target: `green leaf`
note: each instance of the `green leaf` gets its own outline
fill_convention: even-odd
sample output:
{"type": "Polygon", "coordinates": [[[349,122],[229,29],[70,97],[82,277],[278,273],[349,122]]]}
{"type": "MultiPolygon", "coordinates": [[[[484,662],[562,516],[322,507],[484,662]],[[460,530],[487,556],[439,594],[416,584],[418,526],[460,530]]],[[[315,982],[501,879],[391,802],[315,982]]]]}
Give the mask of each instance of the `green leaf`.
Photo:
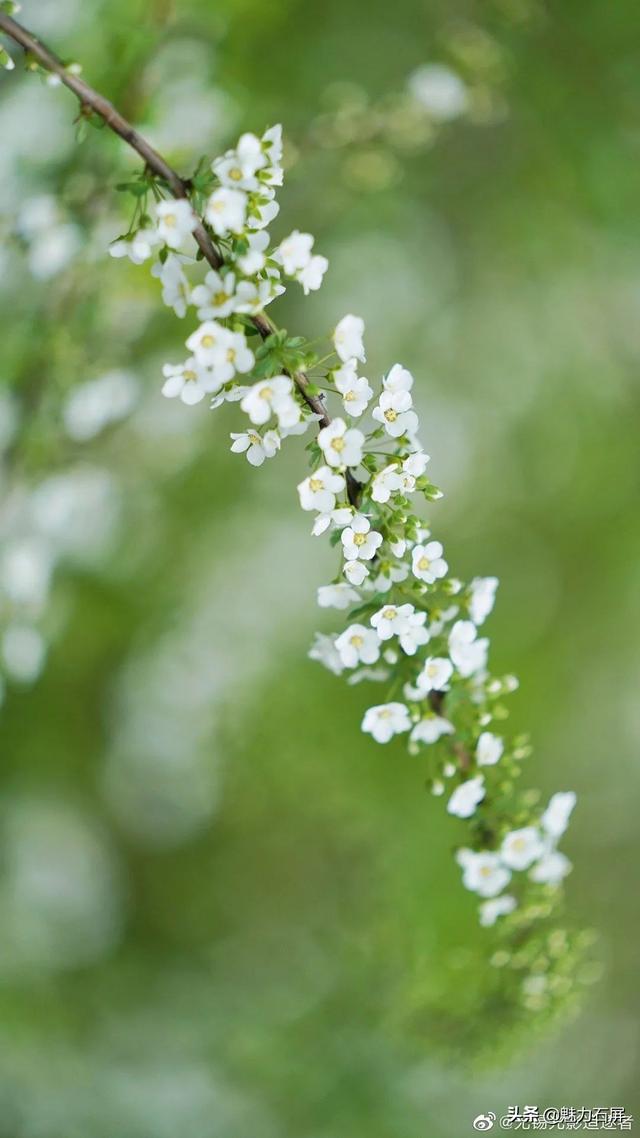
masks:
{"type": "Polygon", "coordinates": [[[350,612],[349,617],[350,620],[374,611],[384,605],[386,597],[384,593],[378,593],[350,612]]]}
{"type": "Polygon", "coordinates": [[[126,192],[131,193],[134,197],[143,198],[148,191],[148,186],[143,182],[128,182],[118,183],[115,188],[119,192],[126,192]]]}

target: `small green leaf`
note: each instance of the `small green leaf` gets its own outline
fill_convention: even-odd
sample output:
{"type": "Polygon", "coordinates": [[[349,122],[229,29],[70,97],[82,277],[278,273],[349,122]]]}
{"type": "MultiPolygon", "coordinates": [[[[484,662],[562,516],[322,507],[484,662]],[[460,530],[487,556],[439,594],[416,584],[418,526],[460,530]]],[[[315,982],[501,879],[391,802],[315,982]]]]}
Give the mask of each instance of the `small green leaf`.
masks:
{"type": "Polygon", "coordinates": [[[14,70],[15,64],[12,58],[6,50],[0,45],[0,67],[1,67],[7,70],[14,70]]]}

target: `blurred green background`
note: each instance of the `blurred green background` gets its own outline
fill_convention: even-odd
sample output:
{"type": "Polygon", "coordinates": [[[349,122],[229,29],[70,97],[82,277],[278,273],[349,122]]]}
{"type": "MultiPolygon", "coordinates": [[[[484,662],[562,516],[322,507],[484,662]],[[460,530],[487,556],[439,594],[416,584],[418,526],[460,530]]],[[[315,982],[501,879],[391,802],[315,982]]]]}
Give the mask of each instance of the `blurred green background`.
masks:
{"type": "Polygon", "coordinates": [[[451,854],[460,826],[424,791],[424,769],[397,744],[378,748],[358,731],[369,694],[326,675],[305,656],[318,617],[314,590],[334,573],[332,553],[310,539],[294,493],[306,456],[296,443],[258,472],[227,450],[237,409],[175,406],[159,397],[161,363],[180,359],[187,327],[163,312],[149,272],[107,258],[106,245],[126,224],[114,186],[136,163],[105,131],[75,143],[73,98],[17,71],[0,79],[0,271],[1,617],[7,689],[0,717],[0,1136],[28,1138],[458,1138],[477,1114],[515,1104],[637,1106],[638,742],[640,319],[640,61],[635,4],[509,0],[215,0],[25,0],[21,17],[118,103],[186,173],[204,151],[213,157],[242,131],[284,121],[290,166],[274,235],[308,227],[332,264],[323,291],[306,301],[291,293],[276,315],[288,329],[317,336],[351,310],[367,320],[370,379],[399,358],[415,372],[431,474],[446,495],[430,515],[455,572],[500,576],[499,603],[490,623],[494,669],[520,675],[511,724],[532,734],[536,749],[524,777],[545,793],[575,787],[580,801],[565,848],[576,864],[568,883],[568,922],[597,927],[602,974],[579,1018],[550,1037],[537,1035],[534,1014],[515,1037],[486,993],[499,979],[489,965],[491,931],[477,929],[474,898],[463,891],[451,854]],[[434,61],[451,66],[468,86],[468,112],[444,125],[408,119],[399,97],[416,68],[434,61]]]}

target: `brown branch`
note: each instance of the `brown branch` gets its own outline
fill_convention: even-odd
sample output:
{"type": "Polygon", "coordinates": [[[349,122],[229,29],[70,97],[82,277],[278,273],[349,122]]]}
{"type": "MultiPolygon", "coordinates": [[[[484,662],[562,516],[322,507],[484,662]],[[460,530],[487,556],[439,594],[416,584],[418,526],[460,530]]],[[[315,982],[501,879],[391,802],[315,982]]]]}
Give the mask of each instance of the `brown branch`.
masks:
{"type": "MultiPolygon", "coordinates": [[[[0,12],[0,30],[21,46],[45,70],[58,76],[63,84],[70,89],[79,101],[83,111],[89,109],[103,120],[105,124],[142,158],[147,168],[164,180],[174,198],[188,198],[188,184],[122,115],[112,103],[78,76],[70,72],[58,56],[29,31],[11,17],[0,12]]],[[[322,398],[309,392],[309,380],[304,372],[298,371],[291,376],[304,400],[314,413],[318,415],[321,428],[327,426],[332,422],[322,398]]],[[[223,259],[205,226],[200,221],[194,231],[194,237],[205,259],[216,271],[223,263],[223,259]]],[[[263,312],[251,318],[257,332],[263,340],[275,331],[275,326],[263,312]]],[[[361,485],[348,469],[346,475],[349,500],[357,508],[360,499],[361,485]]]]}
{"type": "MultiPolygon", "coordinates": [[[[465,773],[470,769],[472,762],[472,758],[469,752],[461,742],[454,742],[452,745],[452,750],[458,761],[458,765],[461,772],[465,773]]],[[[429,705],[434,713],[439,716],[445,712],[446,691],[432,690],[429,694],[428,699],[429,705]]]]}

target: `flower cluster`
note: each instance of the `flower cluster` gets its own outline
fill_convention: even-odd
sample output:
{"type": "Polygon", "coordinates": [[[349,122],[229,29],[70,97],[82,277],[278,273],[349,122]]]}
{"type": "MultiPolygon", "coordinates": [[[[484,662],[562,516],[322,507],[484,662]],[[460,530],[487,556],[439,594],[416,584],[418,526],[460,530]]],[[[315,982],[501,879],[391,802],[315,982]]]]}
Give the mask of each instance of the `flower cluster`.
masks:
{"type": "MultiPolygon", "coordinates": [[[[275,126],[259,137],[247,132],[232,149],[193,180],[199,201],[159,199],[151,216],[137,214],[130,232],[110,245],[111,256],[128,258],[138,265],[157,255],[150,271],[161,283],[163,300],[182,319],[192,308],[200,322],[186,339],[187,359],[164,365],[162,394],[195,405],[211,395],[211,407],[237,401],[248,420],[245,430],[232,433],[232,451],[244,454],[251,465],[258,466],[277,453],[285,436],[303,433],[316,418],[308,405],[297,396],[291,372],[309,359],[300,338],[287,339],[286,334],[265,335],[259,347],[250,347],[247,336],[256,335],[255,317],[262,317],[267,306],[286,291],[285,280],[297,280],[306,294],[319,288],[329,263],[325,257],[313,251],[314,237],[297,229],[273,246],[267,228],[280,212],[275,189],[283,183],[281,126],[275,126]],[[193,233],[202,222],[217,243],[221,264],[202,273],[193,233]],[[198,204],[202,206],[203,218],[195,211],[198,204]],[[251,373],[254,383],[244,381],[251,373]]],[[[345,387],[345,401],[353,394],[345,387]]]]}
{"type": "Polygon", "coordinates": [[[397,735],[406,735],[411,753],[428,755],[432,790],[440,796],[449,784],[447,810],[452,816],[471,821],[474,844],[457,852],[465,886],[482,898],[479,921],[486,926],[517,909],[518,896],[504,891],[518,872],[529,871],[519,897],[526,900],[526,886],[556,888],[571,868],[568,859],[556,849],[576,799],[570,791],[554,795],[545,813],[513,811],[519,825],[510,824],[513,804],[505,800],[505,783],[516,775],[528,749],[523,739],[508,743],[493,727],[506,715],[501,699],[518,685],[512,676],[495,680],[487,671],[489,642],[479,631],[493,608],[498,581],[494,578],[476,578],[467,586],[450,576],[443,548],[411,507],[416,493],[434,501],[441,494],[425,476],[429,459],[417,440],[418,418],[412,402],[413,376],[398,363],[383,377],[377,399],[371,408],[371,429],[365,435],[361,417],[374,397],[368,379],[358,379],[359,364],[365,361],[362,321],[350,314],[339,323],[333,336],[338,366],[328,377],[340,396],[344,369],[348,367],[352,388],[359,384],[356,416],[352,416],[343,400],[343,414],[318,433],[318,467],[298,487],[302,508],[317,511],[314,534],[329,529],[338,534],[342,555],[339,577],[318,591],[320,607],[353,608],[342,633],[317,638],[311,654],[337,674],[347,673],[351,683],[363,679],[387,685],[389,695],[366,710],[361,729],[383,745],[397,735]],[[359,480],[357,505],[346,497],[346,474],[359,480]]]}
{"type": "Polygon", "coordinates": [[[363,319],[348,313],[334,327],[330,352],[320,360],[307,341],[277,329],[264,311],[285,289],[285,280],[296,280],[306,293],[319,287],[329,263],[314,251],[314,237],[297,229],[273,244],[266,229],[277,217],[276,189],[283,181],[281,128],[272,128],[261,137],[245,133],[235,147],[194,177],[191,200],[158,200],[152,217],[138,213],[134,227],[110,249],[139,263],[158,253],[151,272],[160,279],[164,301],[182,318],[193,309],[200,322],[186,337],[187,359],[164,366],[163,395],[192,405],[210,397],[212,408],[236,401],[247,422],[231,435],[231,448],[257,467],[278,453],[284,439],[317,424],[318,434],[308,446],[312,470],[297,486],[301,509],[314,515],[312,535],[326,535],[341,554],[336,578],[318,589],[318,605],[347,613],[342,630],[317,637],[309,655],[352,683],[367,681],[381,685],[382,694],[365,712],[361,729],[381,745],[405,735],[410,754],[423,756],[433,794],[446,795],[447,813],[467,824],[467,838],[456,853],[464,886],[480,898],[479,922],[516,931],[554,910],[571,863],[557,848],[576,799],[571,792],[556,793],[542,813],[535,792],[516,793],[513,785],[530,750],[526,738],[507,739],[500,728],[507,715],[504,698],[518,686],[514,676],[495,677],[488,671],[489,641],[481,630],[495,603],[496,578],[474,578],[468,585],[451,576],[443,548],[413,504],[417,498],[433,503],[443,495],[427,476],[429,458],[419,442],[413,375],[399,362],[389,368],[376,391],[367,375],[363,319]],[[195,256],[194,235],[201,226],[215,243],[217,265],[205,271],[195,256]],[[331,417],[328,396],[333,397],[336,415],[331,417]]]}

